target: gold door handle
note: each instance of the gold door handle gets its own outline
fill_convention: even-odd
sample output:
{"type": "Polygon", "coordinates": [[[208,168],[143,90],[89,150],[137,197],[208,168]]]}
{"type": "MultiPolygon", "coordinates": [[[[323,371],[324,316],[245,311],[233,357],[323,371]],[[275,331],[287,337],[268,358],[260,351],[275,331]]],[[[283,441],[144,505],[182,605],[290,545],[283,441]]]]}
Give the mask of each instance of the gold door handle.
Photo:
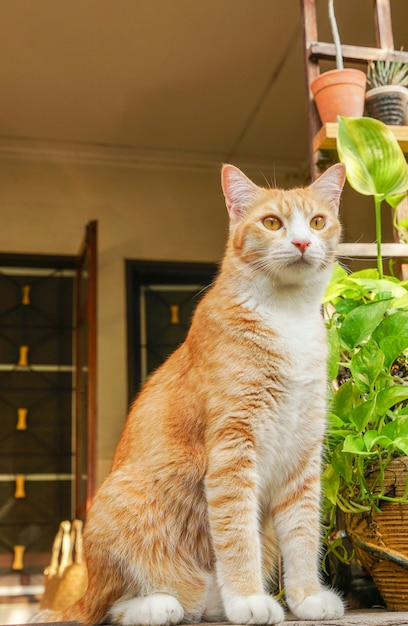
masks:
{"type": "Polygon", "coordinates": [[[171,324],[175,324],[176,325],[180,323],[179,314],[179,306],[177,305],[170,305],[171,319],[171,324]]]}
{"type": "Polygon", "coordinates": [[[28,409],[26,408],[18,408],[17,411],[17,419],[16,430],[27,430],[27,422],[26,418],[27,418],[28,409]]]}
{"type": "Polygon", "coordinates": [[[22,304],[28,306],[30,303],[30,292],[31,286],[29,285],[24,285],[21,287],[22,291],[22,304]]]}
{"type": "Polygon", "coordinates": [[[14,497],[17,499],[25,498],[26,497],[25,486],[25,479],[24,475],[20,474],[19,474],[17,475],[16,476],[16,484],[14,497]]]}
{"type": "Polygon", "coordinates": [[[23,570],[24,565],[23,562],[25,547],[26,546],[20,545],[15,545],[14,548],[14,557],[12,567],[13,570],[23,570]]]}
{"type": "Polygon", "coordinates": [[[22,366],[24,367],[28,366],[28,356],[29,346],[25,345],[21,345],[23,346],[20,346],[20,352],[18,366],[22,366]]]}

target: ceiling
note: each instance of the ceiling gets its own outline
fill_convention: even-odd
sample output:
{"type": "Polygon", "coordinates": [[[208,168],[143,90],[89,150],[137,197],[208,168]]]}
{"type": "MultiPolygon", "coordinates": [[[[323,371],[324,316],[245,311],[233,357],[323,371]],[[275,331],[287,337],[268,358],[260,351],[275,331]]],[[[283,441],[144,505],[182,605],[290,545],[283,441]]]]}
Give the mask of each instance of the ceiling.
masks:
{"type": "MultiPolygon", "coordinates": [[[[0,68],[0,152],[32,152],[50,149],[80,153],[101,151],[153,161],[173,160],[181,163],[210,164],[224,161],[259,164],[296,171],[307,164],[307,123],[303,63],[300,0],[3,0],[0,7],[0,37],[2,53],[0,68]]],[[[336,9],[343,43],[375,45],[371,0],[337,0],[336,9]]],[[[408,0],[390,0],[393,14],[395,47],[408,49],[408,0]]],[[[331,41],[327,21],[325,0],[319,0],[319,35],[321,40],[331,41]]]]}

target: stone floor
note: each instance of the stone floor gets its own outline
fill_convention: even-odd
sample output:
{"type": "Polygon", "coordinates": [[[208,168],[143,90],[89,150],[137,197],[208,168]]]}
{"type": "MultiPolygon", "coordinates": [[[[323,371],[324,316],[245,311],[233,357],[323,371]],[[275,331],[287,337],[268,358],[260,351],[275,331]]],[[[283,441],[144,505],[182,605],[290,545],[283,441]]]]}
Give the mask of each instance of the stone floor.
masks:
{"type": "MultiPolygon", "coordinates": [[[[348,611],[343,618],[336,620],[312,621],[299,621],[295,619],[287,619],[291,626],[408,626],[408,612],[389,612],[385,610],[358,610],[356,611],[348,611]]],[[[0,605],[0,625],[18,624],[25,625],[35,610],[36,606],[34,605],[18,603],[12,603],[7,605],[3,604],[0,605]]],[[[212,626],[222,626],[213,622],[212,626]]],[[[209,626],[208,622],[206,624],[197,626],[209,626]]],[[[63,626],[62,623],[57,626],[63,626]]],[[[66,623],[67,626],[71,623],[66,623]]]]}
{"type": "Polygon", "coordinates": [[[12,572],[0,576],[0,625],[5,625],[20,624],[28,622],[32,616],[38,609],[38,603],[44,591],[44,578],[43,574],[23,575],[17,572],[12,572]]]}
{"type": "Polygon", "coordinates": [[[37,609],[37,603],[19,602],[8,602],[6,603],[0,603],[0,625],[5,625],[22,624],[28,622],[37,609]]]}

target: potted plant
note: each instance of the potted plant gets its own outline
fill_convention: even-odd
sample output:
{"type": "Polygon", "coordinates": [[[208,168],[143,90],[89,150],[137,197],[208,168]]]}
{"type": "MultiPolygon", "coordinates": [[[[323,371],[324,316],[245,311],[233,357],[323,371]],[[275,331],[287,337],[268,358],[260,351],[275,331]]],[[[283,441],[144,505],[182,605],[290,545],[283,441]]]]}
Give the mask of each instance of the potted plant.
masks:
{"type": "MultiPolygon", "coordinates": [[[[324,302],[330,348],[329,373],[332,384],[323,486],[327,526],[326,538],[328,553],[340,555],[341,539],[335,531],[339,529],[340,518],[356,552],[364,566],[371,574],[388,607],[402,609],[408,608],[408,443],[408,282],[384,275],[380,257],[377,269],[368,269],[350,274],[337,265],[325,295],[324,302]]],[[[340,159],[346,164],[348,180],[357,191],[374,194],[376,210],[384,198],[395,204],[408,188],[408,166],[394,137],[383,123],[369,118],[351,119],[340,118],[339,122],[338,145],[340,159]]]]}
{"type": "Polygon", "coordinates": [[[325,72],[316,77],[310,85],[320,118],[323,124],[337,121],[337,115],[352,117],[359,117],[363,115],[364,107],[364,97],[366,86],[366,74],[360,70],[352,68],[344,68],[339,33],[334,10],[334,0],[328,0],[329,19],[336,52],[336,69],[325,72]]]}
{"type": "Polygon", "coordinates": [[[377,270],[369,269],[349,275],[339,265],[325,294],[325,307],[331,348],[330,369],[333,377],[331,406],[327,439],[327,456],[323,480],[327,519],[327,543],[329,551],[337,554],[341,542],[334,530],[342,520],[348,536],[363,566],[369,571],[389,608],[408,609],[408,527],[406,523],[408,512],[408,362],[408,285],[389,277],[380,279],[377,270]],[[396,591],[406,600],[403,605],[396,591]],[[400,583],[396,584],[398,574],[402,574],[400,583]],[[386,588],[392,579],[392,589],[386,588]]]}
{"type": "Polygon", "coordinates": [[[408,123],[408,63],[403,62],[400,57],[394,60],[389,59],[383,60],[371,61],[368,66],[367,75],[367,85],[368,89],[365,98],[365,109],[368,116],[378,119],[389,125],[403,125],[408,123]]]}

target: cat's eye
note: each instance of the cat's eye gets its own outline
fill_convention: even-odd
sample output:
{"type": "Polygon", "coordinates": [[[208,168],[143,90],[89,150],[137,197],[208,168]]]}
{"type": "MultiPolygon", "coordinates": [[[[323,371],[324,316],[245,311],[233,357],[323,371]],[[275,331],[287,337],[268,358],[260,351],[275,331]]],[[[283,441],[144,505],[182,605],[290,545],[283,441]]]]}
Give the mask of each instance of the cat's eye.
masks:
{"type": "Polygon", "coordinates": [[[280,229],[283,225],[280,219],[274,216],[270,216],[265,218],[264,218],[262,224],[263,222],[264,227],[270,230],[276,231],[280,229]]]}
{"type": "Polygon", "coordinates": [[[324,217],[320,215],[316,215],[318,216],[313,217],[310,223],[311,228],[315,230],[321,230],[325,227],[326,221],[324,217]]]}

